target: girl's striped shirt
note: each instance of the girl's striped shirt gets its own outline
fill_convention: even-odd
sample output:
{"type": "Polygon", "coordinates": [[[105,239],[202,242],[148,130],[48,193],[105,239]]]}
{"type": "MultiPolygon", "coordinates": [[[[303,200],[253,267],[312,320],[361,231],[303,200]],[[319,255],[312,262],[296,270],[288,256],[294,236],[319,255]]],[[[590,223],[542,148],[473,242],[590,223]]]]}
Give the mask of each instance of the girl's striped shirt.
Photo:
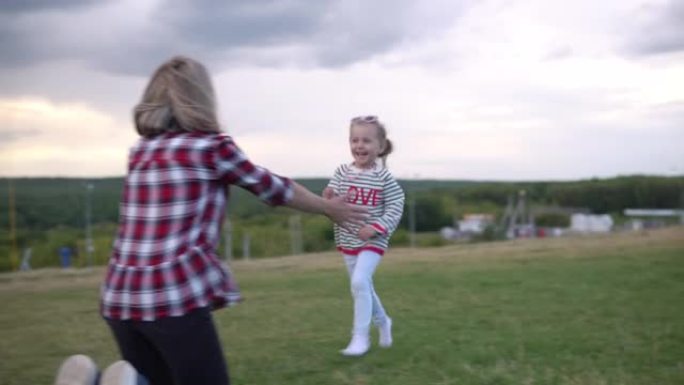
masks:
{"type": "Polygon", "coordinates": [[[334,229],[335,241],[338,250],[350,255],[356,255],[362,250],[367,249],[375,251],[382,255],[388,246],[390,236],[397,228],[402,216],[405,197],[403,190],[388,170],[378,161],[372,169],[361,169],[351,164],[344,164],[338,167],[328,185],[339,196],[345,196],[349,203],[367,207],[370,215],[366,222],[375,228],[378,234],[366,242],[358,238],[359,226],[351,226],[347,229],[335,224],[334,229]]]}

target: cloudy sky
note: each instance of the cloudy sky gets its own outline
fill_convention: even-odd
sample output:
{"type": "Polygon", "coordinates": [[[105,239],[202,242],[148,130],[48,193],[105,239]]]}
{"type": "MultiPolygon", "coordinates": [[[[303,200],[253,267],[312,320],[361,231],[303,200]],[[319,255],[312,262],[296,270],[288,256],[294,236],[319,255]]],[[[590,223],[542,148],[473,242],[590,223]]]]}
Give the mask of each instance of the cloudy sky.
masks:
{"type": "Polygon", "coordinates": [[[0,176],[119,176],[125,173],[126,152],[136,140],[130,113],[155,66],[177,53],[204,61],[212,74],[218,98],[222,125],[253,160],[281,174],[298,177],[329,176],[338,164],[350,160],[347,142],[349,118],[366,113],[380,116],[397,151],[389,157],[389,167],[398,178],[526,180],[570,180],[633,174],[684,175],[684,1],[678,0],[478,0],[143,0],[3,0],[0,9],[0,176]]]}

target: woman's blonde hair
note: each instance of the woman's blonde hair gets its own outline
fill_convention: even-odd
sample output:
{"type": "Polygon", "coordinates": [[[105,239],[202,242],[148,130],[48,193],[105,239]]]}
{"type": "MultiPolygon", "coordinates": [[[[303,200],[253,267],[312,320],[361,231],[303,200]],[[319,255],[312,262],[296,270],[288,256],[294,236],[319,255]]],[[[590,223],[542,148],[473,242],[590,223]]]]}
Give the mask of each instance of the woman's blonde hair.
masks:
{"type": "Polygon", "coordinates": [[[383,145],[383,150],[377,155],[382,159],[383,165],[386,165],[386,161],[389,154],[393,152],[393,143],[387,138],[387,134],[385,126],[379,121],[377,116],[368,115],[366,116],[360,116],[356,117],[351,120],[350,126],[361,124],[362,125],[370,125],[376,127],[378,137],[383,145]]]}
{"type": "Polygon", "coordinates": [[[214,90],[207,69],[200,63],[187,57],[177,56],[162,64],[152,76],[143,94],[141,101],[134,109],[134,120],[137,132],[142,136],[149,137],[168,132],[186,132],[195,131],[216,132],[220,130],[217,122],[214,90]]]}

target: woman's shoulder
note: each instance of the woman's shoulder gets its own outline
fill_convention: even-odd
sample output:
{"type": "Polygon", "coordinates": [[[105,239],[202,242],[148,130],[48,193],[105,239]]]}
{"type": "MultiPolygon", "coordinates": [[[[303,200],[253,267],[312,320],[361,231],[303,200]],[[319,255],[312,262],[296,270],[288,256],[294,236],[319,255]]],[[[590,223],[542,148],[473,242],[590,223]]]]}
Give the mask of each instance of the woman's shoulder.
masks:
{"type": "Polygon", "coordinates": [[[178,141],[190,141],[223,140],[233,140],[228,134],[221,132],[186,131],[176,131],[172,132],[165,132],[153,136],[141,137],[137,145],[148,143],[173,140],[178,141]]]}
{"type": "Polygon", "coordinates": [[[196,137],[200,138],[204,138],[219,142],[234,142],[233,138],[231,136],[224,132],[200,132],[194,133],[195,132],[191,133],[197,136],[196,137]]]}
{"type": "Polygon", "coordinates": [[[187,138],[191,141],[195,141],[200,148],[203,145],[200,143],[206,143],[210,147],[214,149],[229,148],[234,150],[237,146],[233,138],[228,134],[224,132],[193,132],[188,134],[187,138]]]}
{"type": "Polygon", "coordinates": [[[130,148],[130,152],[144,152],[163,149],[169,151],[198,151],[202,152],[215,150],[222,147],[230,147],[234,146],[233,139],[228,135],[224,133],[212,133],[195,131],[193,132],[169,132],[149,137],[142,137],[130,148]]]}

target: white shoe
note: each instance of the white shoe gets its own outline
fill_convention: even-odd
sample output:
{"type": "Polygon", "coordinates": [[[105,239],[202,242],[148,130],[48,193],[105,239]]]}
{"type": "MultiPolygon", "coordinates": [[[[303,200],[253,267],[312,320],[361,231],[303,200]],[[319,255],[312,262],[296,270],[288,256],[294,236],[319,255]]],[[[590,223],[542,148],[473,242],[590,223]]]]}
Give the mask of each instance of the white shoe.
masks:
{"type": "Polygon", "coordinates": [[[387,316],[386,322],[378,327],[379,333],[379,346],[384,348],[388,348],[392,346],[393,342],[392,333],[392,319],[387,316]]]}
{"type": "Polygon", "coordinates": [[[95,385],[98,372],[97,366],[90,357],[83,355],[74,355],[69,357],[63,362],[58,371],[54,385],[95,385]]]}
{"type": "Polygon", "coordinates": [[[346,356],[360,356],[365,354],[369,350],[370,346],[369,335],[354,334],[349,344],[341,353],[346,356]]]}
{"type": "Polygon", "coordinates": [[[126,361],[122,361],[118,361],[112,364],[104,371],[100,380],[100,385],[137,385],[138,373],[132,365],[126,361]]]}

